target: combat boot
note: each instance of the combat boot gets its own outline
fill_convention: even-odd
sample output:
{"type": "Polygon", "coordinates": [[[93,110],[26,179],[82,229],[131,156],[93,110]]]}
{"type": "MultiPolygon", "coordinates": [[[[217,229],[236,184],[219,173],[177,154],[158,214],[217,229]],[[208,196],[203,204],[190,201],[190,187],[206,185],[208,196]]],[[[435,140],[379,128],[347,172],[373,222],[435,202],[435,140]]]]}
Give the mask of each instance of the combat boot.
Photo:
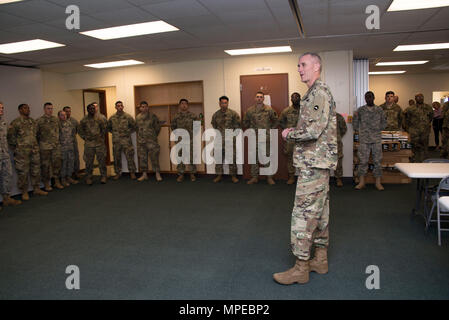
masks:
{"type": "Polygon", "coordinates": [[[91,176],[87,176],[86,179],[86,184],[88,185],[92,185],[93,181],[92,183],[92,177],[91,176]]]}
{"type": "Polygon", "coordinates": [[[45,191],[49,192],[53,190],[51,187],[49,182],[45,182],[44,185],[44,187],[45,191]]]}
{"type": "Polygon", "coordinates": [[[159,172],[156,172],[155,175],[157,182],[163,181],[162,180],[162,178],[159,172]]]}
{"type": "Polygon", "coordinates": [[[46,192],[42,190],[37,186],[35,188],[34,186],[33,194],[36,195],[44,196],[48,195],[48,192],[46,192]]]}
{"type": "Polygon", "coordinates": [[[21,204],[22,202],[19,200],[12,199],[8,194],[4,194],[3,197],[3,204],[4,206],[8,206],[12,205],[13,206],[21,204]]]}
{"type": "Polygon", "coordinates": [[[70,184],[66,178],[62,178],[61,180],[61,184],[65,187],[69,187],[70,185],[70,184]]]}
{"type": "Polygon", "coordinates": [[[132,180],[136,180],[136,176],[134,172],[132,172],[130,173],[130,177],[132,180]]]}
{"type": "Polygon", "coordinates": [[[257,184],[258,182],[258,178],[254,177],[250,179],[247,183],[248,185],[257,184]]]}
{"type": "Polygon", "coordinates": [[[381,183],[381,179],[380,177],[376,177],[375,186],[377,190],[382,191],[384,190],[384,188],[381,183]]]}
{"type": "Polygon", "coordinates": [[[295,175],[293,174],[289,174],[289,177],[287,181],[287,185],[290,185],[295,183],[295,175]]]}
{"type": "Polygon", "coordinates": [[[355,189],[360,190],[364,188],[365,186],[365,176],[360,176],[359,179],[359,183],[355,188],[355,189]]]}
{"type": "Polygon", "coordinates": [[[304,284],[309,281],[309,271],[310,273],[309,261],[305,261],[297,259],[295,265],[290,269],[284,272],[279,273],[275,273],[273,276],[274,280],[279,283],[285,285],[289,285],[295,283],[304,284]]]}
{"type": "Polygon", "coordinates": [[[143,172],[142,176],[138,179],[136,180],[140,182],[141,182],[145,180],[148,180],[147,172],[143,172]]]}
{"type": "Polygon", "coordinates": [[[272,176],[268,176],[267,179],[267,183],[270,185],[275,185],[275,181],[273,180],[272,176]]]}
{"type": "Polygon", "coordinates": [[[190,179],[192,182],[196,181],[196,177],[195,174],[191,173],[190,175],[190,179]]]}
{"type": "Polygon", "coordinates": [[[184,176],[185,175],[181,174],[177,176],[179,177],[175,180],[178,182],[182,182],[184,180],[184,176]]]}
{"type": "Polygon", "coordinates": [[[310,267],[310,271],[313,271],[320,274],[326,274],[328,271],[328,269],[327,248],[321,248],[317,247],[315,250],[315,254],[314,258],[310,261],[309,265],[310,267]]]}
{"type": "Polygon", "coordinates": [[[121,174],[120,173],[116,174],[113,178],[113,180],[118,180],[121,176],[121,174]]]}
{"type": "Polygon", "coordinates": [[[221,181],[222,179],[222,174],[218,174],[214,180],[212,181],[215,183],[217,183],[221,181]]]}
{"type": "Polygon", "coordinates": [[[77,180],[75,180],[70,177],[68,177],[67,180],[70,184],[77,184],[80,182],[77,180]]]}
{"type": "Polygon", "coordinates": [[[27,191],[28,190],[22,190],[22,200],[24,201],[28,201],[29,199],[29,195],[27,191]]]}
{"type": "Polygon", "coordinates": [[[337,178],[336,181],[337,188],[338,187],[343,187],[343,183],[341,178],[337,178]]]}
{"type": "Polygon", "coordinates": [[[106,176],[102,176],[100,181],[102,185],[103,184],[106,184],[107,180],[107,177],[106,176]]]}
{"type": "Polygon", "coordinates": [[[60,183],[59,178],[55,178],[55,182],[54,186],[58,189],[64,189],[64,186],[60,183]]]}
{"type": "Polygon", "coordinates": [[[239,181],[239,179],[235,176],[237,175],[232,175],[231,179],[233,183],[238,183],[239,181]]]}

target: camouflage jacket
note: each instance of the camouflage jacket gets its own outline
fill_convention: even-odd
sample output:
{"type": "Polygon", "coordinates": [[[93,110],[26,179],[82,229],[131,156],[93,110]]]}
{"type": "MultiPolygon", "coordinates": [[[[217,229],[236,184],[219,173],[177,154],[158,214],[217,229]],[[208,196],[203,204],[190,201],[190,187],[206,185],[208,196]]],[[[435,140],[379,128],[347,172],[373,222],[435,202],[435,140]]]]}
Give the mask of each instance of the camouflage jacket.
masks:
{"type": "Polygon", "coordinates": [[[63,151],[74,150],[74,145],[76,133],[77,128],[73,126],[73,122],[69,120],[65,120],[63,121],[59,120],[59,139],[62,152],[63,151]]]}
{"type": "Polygon", "coordinates": [[[128,140],[131,138],[131,134],[136,131],[136,122],[132,116],[124,112],[120,113],[116,113],[110,117],[107,123],[107,127],[108,131],[112,133],[112,142],[118,142],[123,139],[128,140]]]}
{"type": "Polygon", "coordinates": [[[341,114],[337,113],[336,112],[337,126],[337,138],[338,150],[338,154],[339,158],[343,157],[343,149],[342,138],[345,134],[347,131],[347,127],[346,122],[344,118],[341,114]]]}
{"type": "Polygon", "coordinates": [[[51,150],[55,148],[59,147],[59,121],[57,117],[53,116],[48,116],[44,115],[36,120],[37,126],[37,138],[41,150],[51,150]]]}
{"type": "Polygon", "coordinates": [[[279,119],[279,125],[280,125],[282,129],[291,128],[295,128],[298,122],[300,111],[300,107],[297,108],[293,106],[289,106],[282,111],[280,116],[279,119]]]}
{"type": "Polygon", "coordinates": [[[189,111],[185,112],[177,112],[171,122],[171,129],[173,130],[178,129],[182,129],[180,128],[187,130],[192,137],[193,133],[193,121],[197,121],[199,120],[198,116],[193,113],[189,111]]]}
{"type": "Polygon", "coordinates": [[[21,116],[11,122],[8,131],[7,137],[9,145],[13,148],[29,148],[34,147],[39,145],[36,138],[37,130],[37,126],[36,121],[31,118],[25,118],[21,116]]]}
{"type": "Polygon", "coordinates": [[[243,125],[245,128],[262,129],[267,129],[267,134],[269,134],[269,129],[275,129],[278,125],[278,116],[276,112],[269,106],[265,105],[259,109],[254,105],[249,108],[245,114],[243,120],[243,125]]]}
{"type": "Polygon", "coordinates": [[[105,144],[105,136],[107,132],[107,121],[103,118],[93,116],[86,115],[81,121],[78,128],[78,132],[82,139],[84,140],[87,147],[95,147],[100,146],[105,144]]]}
{"type": "Polygon", "coordinates": [[[384,112],[382,108],[376,105],[371,107],[364,105],[358,109],[354,112],[353,123],[353,129],[359,133],[359,143],[380,143],[382,139],[382,135],[381,133],[384,129],[386,125],[386,117],[384,112]]]}
{"type": "Polygon", "coordinates": [[[286,139],[296,141],[293,157],[295,167],[302,168],[336,169],[338,158],[337,135],[336,110],[335,102],[329,88],[321,79],[317,79],[301,100],[301,106],[299,120],[295,129],[289,132],[286,139]]]}
{"type": "Polygon", "coordinates": [[[385,103],[379,106],[383,109],[383,110],[385,114],[387,123],[385,129],[383,130],[390,131],[398,131],[402,130],[403,118],[403,112],[400,106],[394,103],[393,105],[389,107],[385,103]]]}
{"type": "Polygon", "coordinates": [[[7,138],[7,123],[3,117],[0,117],[0,159],[8,159],[9,157],[9,150],[7,138]]]}
{"type": "Polygon", "coordinates": [[[143,113],[139,113],[136,118],[137,132],[137,143],[141,144],[145,144],[149,141],[158,142],[158,136],[160,132],[161,128],[160,122],[157,116],[151,112],[146,113],[148,114],[143,113]]]}
{"type": "Polygon", "coordinates": [[[430,124],[433,119],[433,110],[431,106],[427,104],[424,104],[421,106],[414,105],[406,109],[405,114],[405,125],[408,132],[410,133],[412,132],[417,134],[420,133],[428,134],[430,131],[430,124]]]}
{"type": "Polygon", "coordinates": [[[224,113],[220,110],[217,111],[213,114],[211,122],[213,128],[219,130],[222,135],[223,140],[225,137],[225,129],[236,129],[241,128],[241,124],[240,117],[237,112],[228,108],[224,113]]]}

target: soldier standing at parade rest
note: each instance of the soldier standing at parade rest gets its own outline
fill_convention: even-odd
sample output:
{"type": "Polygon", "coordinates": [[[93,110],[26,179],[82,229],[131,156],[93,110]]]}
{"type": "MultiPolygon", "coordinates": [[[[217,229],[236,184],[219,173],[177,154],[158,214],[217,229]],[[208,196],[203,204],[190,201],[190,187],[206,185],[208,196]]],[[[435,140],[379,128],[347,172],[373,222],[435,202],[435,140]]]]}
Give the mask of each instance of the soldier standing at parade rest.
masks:
{"type": "Polygon", "coordinates": [[[66,115],[67,120],[71,123],[74,129],[72,132],[74,144],[74,161],[75,159],[74,166],[74,175],[73,173],[74,178],[80,178],[79,172],[80,170],[79,152],[78,145],[78,141],[76,137],[76,136],[78,132],[79,123],[76,119],[71,116],[71,107],[66,105],[63,109],[66,115]]]}
{"type": "Polygon", "coordinates": [[[65,187],[70,186],[70,184],[77,184],[79,181],[72,179],[75,163],[75,146],[74,139],[76,139],[74,133],[77,129],[71,121],[67,120],[66,112],[62,110],[58,112],[59,124],[59,139],[60,143],[62,160],[61,173],[61,182],[65,187]]]}
{"type": "Polygon", "coordinates": [[[338,187],[342,187],[343,185],[342,179],[343,175],[343,168],[342,164],[343,156],[343,147],[342,138],[345,134],[347,131],[347,127],[346,122],[344,118],[341,114],[337,113],[336,112],[337,120],[337,133],[338,155],[338,160],[337,167],[335,171],[335,175],[337,186],[338,187]]]}
{"type": "Polygon", "coordinates": [[[322,64],[320,56],[315,53],[305,53],[299,58],[298,69],[302,80],[309,89],[302,99],[299,120],[296,128],[285,129],[282,134],[285,139],[295,141],[294,164],[299,171],[291,224],[291,245],[292,251],[296,258],[296,263],[292,268],[284,272],[274,274],[273,277],[276,282],[286,285],[296,283],[307,283],[309,279],[309,272],[312,271],[323,274],[328,272],[327,250],[329,243],[329,185],[330,169],[336,169],[338,154],[335,102],[329,88],[320,78],[322,64]],[[315,257],[310,261],[313,246],[315,249],[315,257]]]}

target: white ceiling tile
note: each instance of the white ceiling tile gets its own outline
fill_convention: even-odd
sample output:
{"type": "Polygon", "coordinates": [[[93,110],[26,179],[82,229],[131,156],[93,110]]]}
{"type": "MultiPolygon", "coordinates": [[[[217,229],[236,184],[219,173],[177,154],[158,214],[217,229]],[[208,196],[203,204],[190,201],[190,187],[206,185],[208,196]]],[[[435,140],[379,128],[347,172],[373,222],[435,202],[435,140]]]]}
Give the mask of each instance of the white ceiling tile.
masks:
{"type": "Polygon", "coordinates": [[[58,19],[67,16],[65,12],[65,8],[62,6],[48,2],[44,0],[35,0],[31,1],[27,1],[19,2],[12,3],[8,5],[2,5],[1,11],[7,13],[12,14],[16,16],[28,19],[34,22],[39,22],[58,19]]]}
{"type": "Polygon", "coordinates": [[[148,11],[152,14],[162,19],[191,17],[210,14],[210,12],[195,0],[179,0],[175,1],[172,1],[155,4],[140,6],[144,9],[148,11]]]}

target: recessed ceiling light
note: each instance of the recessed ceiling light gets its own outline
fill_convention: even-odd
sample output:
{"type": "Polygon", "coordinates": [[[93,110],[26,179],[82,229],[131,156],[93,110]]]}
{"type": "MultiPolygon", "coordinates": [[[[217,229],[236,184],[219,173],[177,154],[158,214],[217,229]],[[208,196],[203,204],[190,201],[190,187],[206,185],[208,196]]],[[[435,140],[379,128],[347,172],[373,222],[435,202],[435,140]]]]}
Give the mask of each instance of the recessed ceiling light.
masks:
{"type": "Polygon", "coordinates": [[[11,43],[0,44],[0,53],[6,54],[10,54],[24,52],[53,48],[57,47],[66,46],[63,44],[61,44],[44,40],[38,39],[31,40],[11,43]]]}
{"type": "Polygon", "coordinates": [[[144,64],[145,63],[140,61],[134,60],[122,60],[120,61],[116,61],[100,63],[83,65],[85,66],[95,68],[107,68],[125,66],[136,65],[140,64],[144,64]]]}
{"type": "Polygon", "coordinates": [[[376,75],[393,74],[401,74],[407,72],[405,71],[378,71],[374,72],[369,72],[369,75],[376,75]]]}
{"type": "Polygon", "coordinates": [[[426,50],[432,50],[445,49],[449,49],[449,43],[436,43],[432,44],[428,44],[410,45],[401,45],[396,47],[393,51],[407,51],[426,50]]]}
{"type": "Polygon", "coordinates": [[[377,66],[389,66],[406,65],[417,65],[424,64],[428,62],[428,60],[423,60],[425,61],[406,61],[388,62],[380,62],[375,65],[377,66]]]}
{"type": "Polygon", "coordinates": [[[107,28],[81,32],[79,33],[89,36],[103,40],[107,40],[121,38],[137,36],[158,33],[174,31],[178,31],[179,29],[163,21],[152,21],[154,22],[149,22],[127,25],[107,28]]]}
{"type": "Polygon", "coordinates": [[[0,4],[5,4],[9,3],[23,1],[21,0],[0,0],[0,4]]]}
{"type": "Polygon", "coordinates": [[[449,1],[447,0],[424,0],[426,1],[420,0],[394,0],[391,4],[387,11],[395,11],[412,10],[432,8],[440,7],[449,6],[449,1]]]}
{"type": "Polygon", "coordinates": [[[292,52],[292,50],[290,46],[279,46],[277,47],[271,47],[255,48],[241,49],[229,50],[225,50],[226,53],[230,55],[241,55],[258,54],[273,53],[288,52],[292,52]]]}

